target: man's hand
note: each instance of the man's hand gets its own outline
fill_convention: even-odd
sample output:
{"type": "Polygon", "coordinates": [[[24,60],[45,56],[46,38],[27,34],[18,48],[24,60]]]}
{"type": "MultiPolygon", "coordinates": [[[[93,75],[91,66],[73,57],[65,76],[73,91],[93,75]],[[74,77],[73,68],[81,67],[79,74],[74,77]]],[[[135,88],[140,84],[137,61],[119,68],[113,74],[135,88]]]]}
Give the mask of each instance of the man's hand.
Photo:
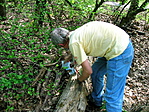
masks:
{"type": "Polygon", "coordinates": [[[62,68],[65,69],[69,69],[70,67],[70,63],[71,65],[70,61],[68,62],[61,61],[62,65],[62,68]]]}
{"type": "Polygon", "coordinates": [[[68,71],[69,74],[72,75],[76,73],[76,70],[75,69],[70,67],[71,62],[66,62],[65,64],[63,60],[62,63],[62,68],[68,71]]]}

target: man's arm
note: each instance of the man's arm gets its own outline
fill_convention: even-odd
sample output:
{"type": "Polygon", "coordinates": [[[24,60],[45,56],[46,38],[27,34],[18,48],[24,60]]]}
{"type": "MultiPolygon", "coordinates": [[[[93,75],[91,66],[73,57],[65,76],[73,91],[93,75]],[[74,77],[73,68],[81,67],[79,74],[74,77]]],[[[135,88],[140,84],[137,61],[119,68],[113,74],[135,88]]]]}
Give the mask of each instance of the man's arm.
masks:
{"type": "Polygon", "coordinates": [[[92,69],[88,61],[89,60],[85,60],[81,65],[83,70],[82,75],[77,79],[81,82],[88,78],[90,74],[91,76],[92,73],[92,69]]]}

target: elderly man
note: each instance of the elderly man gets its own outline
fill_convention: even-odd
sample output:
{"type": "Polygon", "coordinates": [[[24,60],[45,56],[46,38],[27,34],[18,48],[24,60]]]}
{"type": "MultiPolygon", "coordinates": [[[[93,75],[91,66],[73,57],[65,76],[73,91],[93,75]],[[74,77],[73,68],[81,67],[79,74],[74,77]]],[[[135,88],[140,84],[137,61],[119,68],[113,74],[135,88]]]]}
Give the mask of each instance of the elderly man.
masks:
{"type": "Polygon", "coordinates": [[[88,78],[91,74],[93,90],[91,94],[91,95],[88,96],[89,99],[95,106],[100,107],[104,99],[106,102],[106,110],[109,112],[121,112],[122,110],[123,99],[124,91],[126,80],[133,58],[133,52],[134,52],[132,44],[129,38],[129,36],[125,31],[118,27],[112,24],[104,22],[98,21],[94,21],[87,23],[73,31],[69,32],[69,31],[63,28],[57,28],[51,33],[51,37],[52,41],[55,45],[57,45],[61,46],[65,48],[69,48],[73,56],[77,63],[78,64],[82,66],[83,70],[82,74],[78,79],[79,82],[81,82],[88,78]],[[91,67],[88,61],[88,60],[87,56],[91,56],[98,57],[94,64],[91,67]],[[105,73],[107,77],[106,82],[106,87],[105,92],[103,91],[104,83],[104,77],[105,73]]]}

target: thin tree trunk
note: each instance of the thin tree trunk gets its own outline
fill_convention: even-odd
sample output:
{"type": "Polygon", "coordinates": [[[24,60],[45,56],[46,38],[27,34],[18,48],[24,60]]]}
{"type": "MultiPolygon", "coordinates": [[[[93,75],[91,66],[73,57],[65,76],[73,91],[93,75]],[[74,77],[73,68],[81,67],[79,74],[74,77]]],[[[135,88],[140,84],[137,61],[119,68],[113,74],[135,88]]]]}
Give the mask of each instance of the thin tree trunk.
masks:
{"type": "Polygon", "coordinates": [[[40,25],[38,26],[42,27],[44,19],[44,13],[46,9],[45,4],[46,4],[46,0],[36,0],[36,5],[35,14],[36,16],[35,21],[38,21],[36,22],[37,26],[40,25]]]}
{"type": "Polygon", "coordinates": [[[70,0],[65,0],[66,2],[67,3],[68,3],[71,8],[72,6],[72,4],[68,1],[70,0]]]}
{"type": "Polygon", "coordinates": [[[89,20],[91,20],[94,14],[103,3],[104,2],[106,1],[102,0],[98,3],[99,0],[96,0],[95,8],[94,8],[89,17],[89,20]]]}
{"type": "Polygon", "coordinates": [[[0,20],[5,20],[6,18],[6,11],[5,0],[0,0],[0,20]]]}

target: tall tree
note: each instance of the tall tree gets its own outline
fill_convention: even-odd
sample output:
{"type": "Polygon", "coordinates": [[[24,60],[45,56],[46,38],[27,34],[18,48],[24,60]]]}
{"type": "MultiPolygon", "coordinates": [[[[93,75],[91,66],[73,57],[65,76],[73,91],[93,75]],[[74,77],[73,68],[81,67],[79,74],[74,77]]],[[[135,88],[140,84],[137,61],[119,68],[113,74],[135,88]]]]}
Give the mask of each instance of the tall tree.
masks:
{"type": "Polygon", "coordinates": [[[38,25],[41,26],[42,26],[44,19],[45,12],[46,8],[45,3],[46,5],[46,0],[36,0],[36,4],[35,15],[36,16],[35,21],[38,21],[36,22],[38,27],[38,25]]]}
{"type": "Polygon", "coordinates": [[[0,20],[5,20],[6,18],[6,9],[5,0],[0,0],[0,20]]]}
{"type": "Polygon", "coordinates": [[[89,17],[89,20],[91,20],[94,14],[98,9],[105,1],[106,0],[101,0],[99,3],[99,0],[96,0],[96,3],[94,8],[89,17]]]}

